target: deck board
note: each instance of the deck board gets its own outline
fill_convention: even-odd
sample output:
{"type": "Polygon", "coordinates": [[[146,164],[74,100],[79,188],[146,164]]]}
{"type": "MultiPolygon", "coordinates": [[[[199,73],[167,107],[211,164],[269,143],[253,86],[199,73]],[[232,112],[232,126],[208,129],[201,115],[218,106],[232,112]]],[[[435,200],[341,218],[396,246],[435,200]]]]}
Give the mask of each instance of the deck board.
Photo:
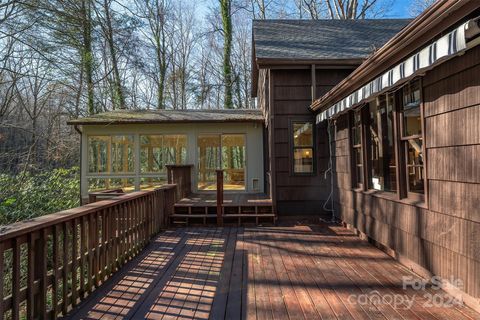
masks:
{"type": "Polygon", "coordinates": [[[347,230],[337,226],[304,225],[303,226],[216,228],[180,228],[162,233],[137,257],[131,261],[68,315],[72,319],[315,319],[480,319],[480,315],[465,307],[427,306],[424,293],[435,294],[440,292],[429,288],[422,292],[402,288],[402,277],[415,275],[381,251],[358,238],[347,230]],[[375,291],[381,296],[392,295],[402,295],[414,301],[411,308],[390,302],[376,303],[371,299],[362,304],[351,299],[351,295],[370,294],[375,291]]]}

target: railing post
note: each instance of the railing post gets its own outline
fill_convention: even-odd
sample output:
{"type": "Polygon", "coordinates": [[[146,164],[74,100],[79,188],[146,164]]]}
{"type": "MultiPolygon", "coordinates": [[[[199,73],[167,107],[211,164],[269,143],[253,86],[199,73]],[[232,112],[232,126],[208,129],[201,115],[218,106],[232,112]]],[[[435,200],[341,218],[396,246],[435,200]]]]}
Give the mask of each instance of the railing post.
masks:
{"type": "Polygon", "coordinates": [[[217,226],[223,226],[223,190],[224,172],[221,168],[216,170],[217,180],[217,226]]]}

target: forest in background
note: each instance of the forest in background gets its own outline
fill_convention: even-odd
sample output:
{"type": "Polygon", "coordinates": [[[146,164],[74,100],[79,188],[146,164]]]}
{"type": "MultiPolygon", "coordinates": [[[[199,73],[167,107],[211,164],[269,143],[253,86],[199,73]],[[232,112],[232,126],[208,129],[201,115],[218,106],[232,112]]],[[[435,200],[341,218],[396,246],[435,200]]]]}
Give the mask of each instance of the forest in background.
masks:
{"type": "MultiPolygon", "coordinates": [[[[71,127],[66,125],[66,120],[117,109],[186,109],[255,108],[255,101],[250,98],[251,35],[251,19],[357,19],[386,17],[393,0],[69,0],[0,0],[0,225],[76,206],[79,201],[79,134],[71,127]]],[[[411,10],[413,16],[422,11],[433,0],[413,0],[411,10]]]]}

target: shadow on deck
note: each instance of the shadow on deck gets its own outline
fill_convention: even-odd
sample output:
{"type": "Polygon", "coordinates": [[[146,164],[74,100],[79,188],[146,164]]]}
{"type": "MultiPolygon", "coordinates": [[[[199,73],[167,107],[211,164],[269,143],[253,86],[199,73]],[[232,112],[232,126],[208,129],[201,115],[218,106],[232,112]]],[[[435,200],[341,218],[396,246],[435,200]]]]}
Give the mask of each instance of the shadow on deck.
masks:
{"type": "Polygon", "coordinates": [[[340,227],[307,225],[282,227],[206,228],[182,228],[163,232],[137,257],[131,261],[68,315],[72,319],[228,319],[442,319],[480,319],[479,315],[467,308],[459,306],[443,307],[429,301],[428,295],[445,294],[427,287],[424,292],[402,287],[402,277],[414,275],[384,253],[340,227]]]}

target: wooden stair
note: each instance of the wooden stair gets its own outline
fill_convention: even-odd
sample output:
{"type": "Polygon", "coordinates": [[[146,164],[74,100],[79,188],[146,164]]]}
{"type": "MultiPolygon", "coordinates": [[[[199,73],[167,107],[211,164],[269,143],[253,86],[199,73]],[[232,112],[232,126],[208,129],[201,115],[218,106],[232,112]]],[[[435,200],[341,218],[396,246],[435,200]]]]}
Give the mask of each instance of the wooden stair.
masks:
{"type": "MultiPolygon", "coordinates": [[[[227,203],[222,205],[224,223],[227,224],[235,223],[239,225],[243,223],[254,223],[258,225],[265,222],[275,223],[276,218],[271,201],[261,201],[254,203],[227,203]]],[[[195,203],[185,203],[179,202],[174,205],[174,212],[170,217],[170,222],[174,225],[180,225],[201,224],[205,225],[212,224],[216,224],[217,220],[216,207],[216,203],[207,203],[203,202],[195,203]]]]}

